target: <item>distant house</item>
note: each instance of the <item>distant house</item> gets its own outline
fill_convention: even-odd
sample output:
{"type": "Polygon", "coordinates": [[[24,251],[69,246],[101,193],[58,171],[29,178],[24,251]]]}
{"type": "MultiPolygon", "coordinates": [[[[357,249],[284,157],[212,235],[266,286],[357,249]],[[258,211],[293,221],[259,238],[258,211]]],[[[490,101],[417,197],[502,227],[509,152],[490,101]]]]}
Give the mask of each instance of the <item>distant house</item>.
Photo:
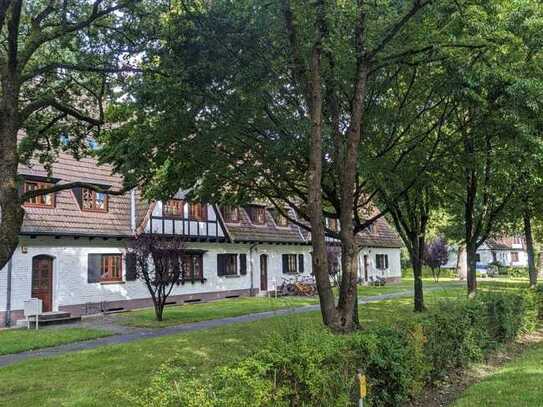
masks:
{"type": "MultiPolygon", "coordinates": [[[[477,251],[477,269],[484,273],[490,264],[499,264],[506,267],[528,267],[528,259],[524,237],[515,236],[509,237],[489,238],[481,245],[477,251]]],[[[449,259],[444,268],[456,268],[458,265],[458,248],[454,247],[449,250],[449,259]]]]}
{"type": "MultiPolygon", "coordinates": [[[[23,302],[33,297],[42,299],[45,311],[66,312],[76,316],[151,306],[152,302],[144,283],[136,280],[134,264],[127,258],[127,242],[139,233],[166,236],[182,236],[186,241],[182,283],[174,288],[169,301],[176,304],[264,293],[274,290],[284,279],[312,273],[311,242],[306,232],[273,209],[257,204],[241,207],[223,206],[191,201],[181,191],[168,201],[146,202],[137,190],[119,196],[83,188],[75,188],[35,198],[25,204],[25,216],[19,243],[10,261],[0,272],[0,325],[23,318],[23,302]]],[[[100,166],[91,158],[76,160],[63,152],[53,165],[51,175],[39,163],[31,167],[19,166],[25,190],[40,189],[52,185],[79,181],[96,185],[106,190],[119,190],[124,180],[113,173],[110,166],[100,166]]],[[[392,282],[401,278],[399,240],[383,218],[360,236],[360,277],[366,281],[377,274],[392,282]]]]}

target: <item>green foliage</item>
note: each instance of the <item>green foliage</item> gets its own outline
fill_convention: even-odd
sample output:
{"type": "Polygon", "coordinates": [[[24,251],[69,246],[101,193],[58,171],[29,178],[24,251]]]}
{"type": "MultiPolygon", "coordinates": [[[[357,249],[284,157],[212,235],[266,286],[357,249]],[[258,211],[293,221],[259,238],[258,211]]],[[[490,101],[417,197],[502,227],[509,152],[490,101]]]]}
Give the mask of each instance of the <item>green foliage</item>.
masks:
{"type": "MultiPolygon", "coordinates": [[[[441,379],[452,371],[464,368],[471,362],[480,361],[498,344],[513,340],[520,334],[534,329],[537,313],[535,292],[527,290],[515,293],[495,292],[483,294],[472,300],[443,301],[431,312],[416,322],[388,325],[357,332],[349,336],[337,336],[320,326],[289,326],[269,337],[262,348],[250,357],[195,379],[185,371],[175,368],[176,361],[161,369],[148,389],[142,392],[125,396],[136,406],[204,406],[208,407],[247,406],[346,406],[355,401],[356,384],[354,379],[357,369],[361,369],[368,378],[368,406],[396,406],[405,404],[419,393],[425,384],[441,379]]],[[[542,301],[543,292],[540,288],[538,301],[542,301]]]]}
{"type": "Polygon", "coordinates": [[[486,325],[484,307],[478,300],[466,302],[444,301],[439,303],[438,307],[430,313],[425,322],[425,333],[428,342],[425,351],[432,367],[429,377],[433,380],[439,379],[445,376],[452,370],[466,367],[470,362],[482,360],[483,354],[483,349],[489,338],[486,332],[486,325]]]}
{"type": "Polygon", "coordinates": [[[538,311],[538,319],[543,320],[543,285],[541,284],[536,287],[535,291],[537,307],[538,311]]]}
{"type": "Polygon", "coordinates": [[[426,361],[423,349],[426,341],[420,325],[400,329],[388,327],[384,327],[366,332],[354,334],[349,343],[350,350],[354,357],[353,361],[355,366],[361,367],[368,377],[369,387],[369,400],[372,406],[394,406],[401,405],[419,392],[423,385],[429,366],[426,361]]]}
{"type": "Polygon", "coordinates": [[[537,317],[536,302],[536,296],[532,290],[524,290],[519,293],[512,294],[508,293],[489,292],[480,294],[479,300],[486,306],[487,325],[491,338],[500,343],[504,343],[513,340],[521,333],[532,331],[535,327],[537,317]]]}

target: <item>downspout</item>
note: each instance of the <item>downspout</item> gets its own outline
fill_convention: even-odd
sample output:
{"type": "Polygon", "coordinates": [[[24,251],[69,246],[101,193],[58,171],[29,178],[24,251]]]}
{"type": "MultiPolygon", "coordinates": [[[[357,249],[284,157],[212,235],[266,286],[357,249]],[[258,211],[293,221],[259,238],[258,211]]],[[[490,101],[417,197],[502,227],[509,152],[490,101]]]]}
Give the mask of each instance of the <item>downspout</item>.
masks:
{"type": "Polygon", "coordinates": [[[254,268],[253,251],[257,246],[256,242],[250,246],[250,254],[249,252],[250,258],[250,296],[254,296],[255,295],[254,288],[254,268]]]}
{"type": "Polygon", "coordinates": [[[11,325],[11,300],[12,266],[12,259],[10,258],[8,262],[7,269],[7,278],[6,301],[6,305],[5,322],[5,326],[8,327],[11,325]]]}
{"type": "Polygon", "coordinates": [[[132,233],[136,233],[136,202],[135,189],[133,189],[132,188],[130,197],[131,199],[131,209],[130,213],[131,217],[130,219],[131,223],[131,229],[132,233]]]}

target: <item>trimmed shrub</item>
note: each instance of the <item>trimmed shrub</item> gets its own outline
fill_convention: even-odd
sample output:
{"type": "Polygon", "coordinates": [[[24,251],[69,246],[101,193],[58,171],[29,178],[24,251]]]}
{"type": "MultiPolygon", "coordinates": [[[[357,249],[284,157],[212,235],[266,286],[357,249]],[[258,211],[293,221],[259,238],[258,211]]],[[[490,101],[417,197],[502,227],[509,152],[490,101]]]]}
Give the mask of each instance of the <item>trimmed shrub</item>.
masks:
{"type": "Polygon", "coordinates": [[[349,346],[353,356],[353,364],[364,371],[368,378],[368,403],[373,406],[395,406],[403,404],[420,391],[424,385],[426,372],[430,368],[426,363],[423,349],[426,341],[420,325],[400,331],[400,330],[388,327],[384,327],[352,335],[349,346]]]}
{"type": "Polygon", "coordinates": [[[484,350],[487,346],[489,338],[486,329],[487,324],[484,305],[478,300],[471,301],[441,301],[431,313],[424,319],[424,329],[427,340],[425,352],[431,366],[429,380],[434,381],[443,378],[452,370],[466,367],[470,362],[483,360],[484,350]]]}
{"type": "Polygon", "coordinates": [[[536,301],[535,294],[529,290],[523,290],[517,293],[491,292],[479,294],[479,299],[486,307],[488,330],[492,339],[499,343],[505,343],[515,339],[519,334],[532,331],[535,327],[537,318],[536,301]]]}
{"type": "Polygon", "coordinates": [[[538,319],[543,320],[543,284],[541,284],[536,287],[535,292],[536,299],[538,312],[538,319]]]}
{"type": "MultiPolygon", "coordinates": [[[[510,341],[522,333],[534,329],[537,317],[537,303],[543,310],[543,288],[539,287],[537,291],[527,290],[514,293],[493,292],[480,294],[474,300],[442,301],[417,323],[409,322],[396,326],[383,326],[347,335],[334,335],[324,328],[313,325],[306,326],[295,324],[268,338],[264,347],[251,356],[237,363],[217,369],[198,378],[179,368],[164,366],[153,379],[149,387],[143,391],[122,395],[134,406],[240,407],[289,406],[341,406],[352,405],[356,398],[355,376],[357,369],[362,369],[368,378],[368,406],[392,406],[403,405],[418,394],[426,383],[441,379],[455,370],[465,368],[470,362],[482,360],[496,344],[510,341]]],[[[172,361],[170,366],[183,365],[172,361]]]]}

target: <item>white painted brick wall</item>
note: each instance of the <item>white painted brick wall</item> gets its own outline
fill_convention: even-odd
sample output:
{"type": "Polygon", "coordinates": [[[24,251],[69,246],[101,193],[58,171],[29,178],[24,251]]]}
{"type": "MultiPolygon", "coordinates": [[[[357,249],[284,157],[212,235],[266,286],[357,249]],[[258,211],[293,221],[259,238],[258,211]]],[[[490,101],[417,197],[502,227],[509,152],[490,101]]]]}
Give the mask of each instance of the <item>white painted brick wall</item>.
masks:
{"type": "MultiPolygon", "coordinates": [[[[113,301],[144,298],[148,297],[147,289],[141,281],[134,281],[116,284],[87,283],[87,269],[88,253],[123,253],[125,249],[124,243],[113,240],[91,240],[83,238],[76,240],[72,238],[57,239],[44,237],[35,239],[23,238],[12,259],[13,264],[12,275],[12,310],[22,309],[24,301],[31,297],[31,281],[32,257],[39,255],[49,255],[54,257],[53,266],[53,310],[58,310],[58,306],[81,304],[89,302],[113,301]],[[26,247],[27,253],[22,253],[22,247],[26,247]]],[[[205,283],[189,283],[174,288],[172,295],[187,294],[244,289],[251,288],[250,271],[249,244],[209,243],[188,243],[186,247],[207,250],[203,259],[205,283]],[[248,257],[247,275],[236,278],[217,277],[217,253],[246,253],[248,257]]],[[[282,253],[305,253],[305,274],[311,274],[310,246],[261,245],[253,252],[254,276],[254,288],[259,288],[260,280],[259,255],[264,253],[269,255],[268,268],[269,290],[273,280],[281,282],[282,268],[282,253]]],[[[6,268],[0,271],[0,312],[6,309],[6,268]]]]}
{"type": "Polygon", "coordinates": [[[359,254],[359,277],[364,278],[364,255],[368,255],[368,278],[377,276],[386,278],[401,277],[401,250],[398,248],[363,248],[359,254]],[[388,254],[389,268],[383,272],[376,269],[376,254],[388,254]]]}

